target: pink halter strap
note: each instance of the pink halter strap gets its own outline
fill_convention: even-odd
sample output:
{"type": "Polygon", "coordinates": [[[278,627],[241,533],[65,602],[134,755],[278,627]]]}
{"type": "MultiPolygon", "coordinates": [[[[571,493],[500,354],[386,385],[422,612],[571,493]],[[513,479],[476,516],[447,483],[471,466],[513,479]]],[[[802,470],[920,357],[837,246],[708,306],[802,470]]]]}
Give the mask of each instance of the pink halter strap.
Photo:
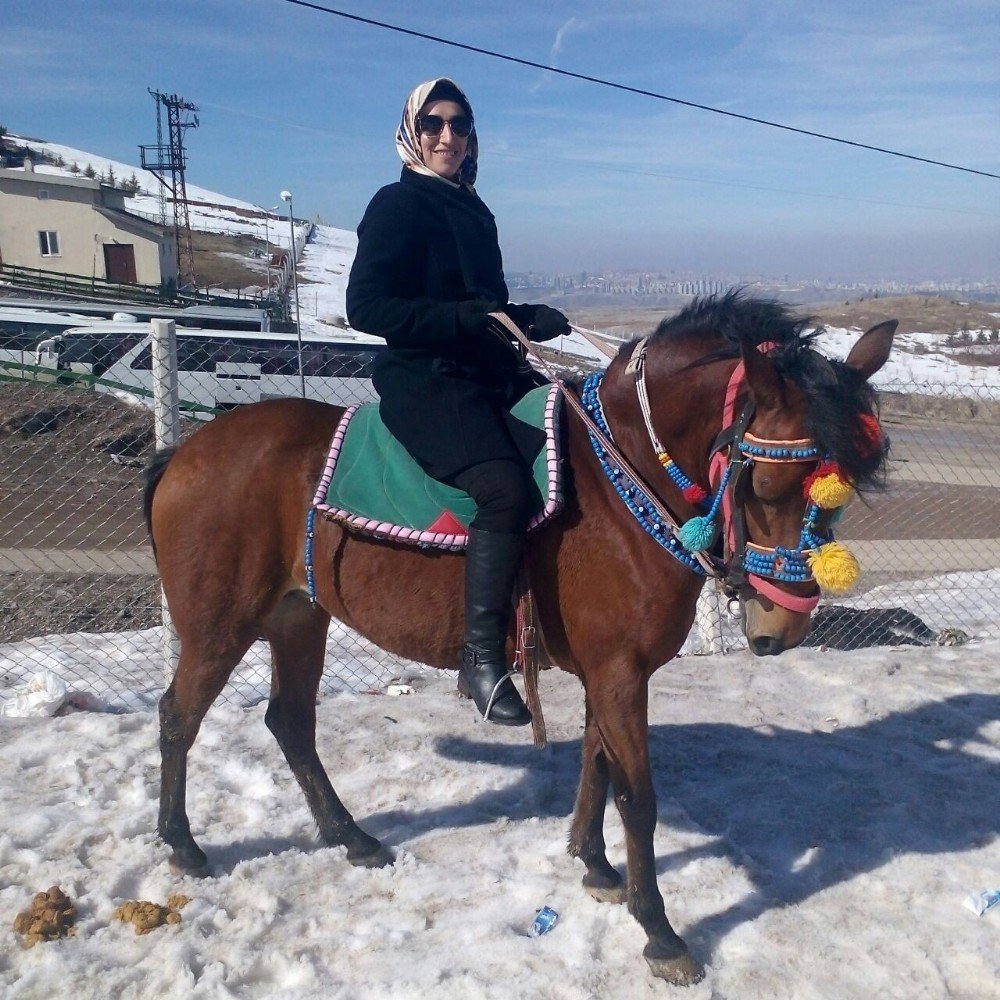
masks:
{"type": "MultiPolygon", "coordinates": [[[[755,591],[780,606],[795,613],[811,613],[818,605],[821,596],[801,597],[790,593],[765,578],[748,573],[747,580],[755,591]]],[[[741,359],[737,364],[728,382],[724,402],[722,427],[729,427],[734,423],[736,398],[745,379],[745,366],[741,359]]],[[[723,521],[727,544],[731,552],[734,542],[731,495],[727,488],[722,500],[723,521]]],[[[710,463],[710,483],[719,483],[728,463],[728,458],[720,452],[715,452],[710,463]]],[[[757,346],[758,350],[765,353],[778,345],[774,342],[765,342],[757,346]]]]}

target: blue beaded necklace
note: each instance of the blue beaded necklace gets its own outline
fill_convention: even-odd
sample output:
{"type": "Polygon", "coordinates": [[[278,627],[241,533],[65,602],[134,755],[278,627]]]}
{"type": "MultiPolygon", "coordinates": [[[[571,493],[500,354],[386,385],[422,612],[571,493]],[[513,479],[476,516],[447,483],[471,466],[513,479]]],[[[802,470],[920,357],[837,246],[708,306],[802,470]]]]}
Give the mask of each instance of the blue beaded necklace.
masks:
{"type": "MultiPolygon", "coordinates": [[[[645,491],[628,476],[620,467],[612,466],[605,450],[595,435],[588,429],[588,435],[595,454],[607,479],[642,529],[677,560],[697,574],[705,576],[706,572],[694,556],[681,545],[672,526],[664,524],[653,515],[654,506],[645,491]]],[[[586,378],[581,391],[581,404],[604,435],[611,437],[598,394],[598,388],[604,373],[599,371],[586,378]]]]}

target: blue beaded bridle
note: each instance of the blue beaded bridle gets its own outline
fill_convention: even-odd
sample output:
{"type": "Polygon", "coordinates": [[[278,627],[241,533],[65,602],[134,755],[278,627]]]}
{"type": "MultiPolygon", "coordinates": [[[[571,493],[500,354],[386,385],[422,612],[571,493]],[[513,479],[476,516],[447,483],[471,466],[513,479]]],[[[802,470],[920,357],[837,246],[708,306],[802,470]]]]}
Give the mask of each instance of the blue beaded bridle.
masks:
{"type": "Polygon", "coordinates": [[[822,457],[813,440],[776,441],[758,438],[747,430],[756,409],[749,400],[738,417],[733,419],[733,401],[744,374],[741,362],[730,380],[722,429],[711,448],[709,480],[719,484],[709,494],[685,475],[661,445],[652,426],[644,373],[645,338],[638,342],[625,369],[635,374],[640,405],[653,449],[671,481],[704,514],[681,527],[663,517],[663,510],[644,481],[620,458],[611,453],[612,435],[601,405],[599,390],[604,372],[594,373],[585,380],[581,394],[582,405],[605,440],[588,430],[591,445],[608,481],[644,531],[676,559],[696,573],[721,578],[730,597],[740,596],[749,588],[792,611],[810,613],[820,598],[794,595],[771,582],[795,585],[815,582],[808,558],[821,546],[834,539],[829,526],[820,528],[822,509],[811,499],[806,506],[797,547],[762,546],[748,539],[743,499],[754,463],[819,463],[822,457]],[[727,559],[703,556],[722,532],[727,559]]]}

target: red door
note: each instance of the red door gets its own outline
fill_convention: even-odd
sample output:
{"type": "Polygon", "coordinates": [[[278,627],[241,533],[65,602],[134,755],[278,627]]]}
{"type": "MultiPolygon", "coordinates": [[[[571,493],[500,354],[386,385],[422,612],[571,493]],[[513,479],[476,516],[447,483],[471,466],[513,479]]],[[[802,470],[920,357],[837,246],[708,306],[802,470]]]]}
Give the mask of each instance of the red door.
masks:
{"type": "Polygon", "coordinates": [[[106,277],[109,282],[135,284],[137,280],[134,251],[134,245],[112,244],[105,244],[104,248],[105,268],[106,277]]]}

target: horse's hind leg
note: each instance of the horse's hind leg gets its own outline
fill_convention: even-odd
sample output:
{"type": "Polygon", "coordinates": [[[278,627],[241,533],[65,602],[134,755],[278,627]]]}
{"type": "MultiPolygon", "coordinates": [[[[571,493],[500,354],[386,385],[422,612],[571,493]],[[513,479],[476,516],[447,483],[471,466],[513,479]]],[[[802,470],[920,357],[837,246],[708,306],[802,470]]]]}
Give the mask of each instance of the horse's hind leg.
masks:
{"type": "Polygon", "coordinates": [[[196,737],[207,710],[221,691],[232,671],[248,650],[256,636],[248,632],[240,636],[231,636],[223,648],[201,649],[193,640],[183,641],[177,672],[159,704],[161,767],[161,784],[158,831],[164,842],[173,849],[171,867],[196,876],[207,874],[207,859],[192,837],[186,809],[186,781],[187,755],[196,737]]]}
{"type": "Polygon", "coordinates": [[[294,775],[303,791],[322,838],[326,844],[347,846],[347,859],[357,865],[380,867],[393,861],[393,856],[378,841],[360,829],[337,795],[320,761],[316,748],[316,697],[325,659],[325,643],[330,617],[323,611],[312,606],[303,594],[296,592],[286,596],[271,613],[265,625],[264,633],[272,648],[272,692],[264,721],[275,737],[294,775]]]}
{"type": "Polygon", "coordinates": [[[569,839],[569,854],[582,860],[588,870],[581,881],[590,895],[602,902],[622,903],[625,897],[624,882],[618,871],[608,862],[603,828],[609,783],[609,770],[600,735],[588,697],[586,704],[586,723],[582,749],[581,773],[569,839]]]}

